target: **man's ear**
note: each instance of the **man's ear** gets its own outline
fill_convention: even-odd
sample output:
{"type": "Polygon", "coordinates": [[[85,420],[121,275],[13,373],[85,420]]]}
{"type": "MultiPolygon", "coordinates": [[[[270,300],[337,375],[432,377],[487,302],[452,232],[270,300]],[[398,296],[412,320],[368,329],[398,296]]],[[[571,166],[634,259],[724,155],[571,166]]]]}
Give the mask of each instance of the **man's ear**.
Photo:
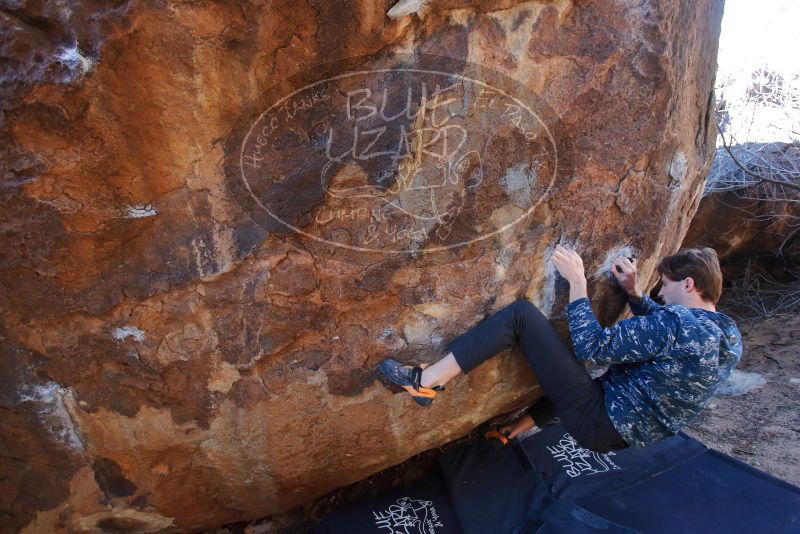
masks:
{"type": "Polygon", "coordinates": [[[691,290],[696,290],[695,282],[694,281],[692,277],[688,277],[684,279],[683,283],[683,287],[684,289],[687,293],[693,291],[691,290]]]}

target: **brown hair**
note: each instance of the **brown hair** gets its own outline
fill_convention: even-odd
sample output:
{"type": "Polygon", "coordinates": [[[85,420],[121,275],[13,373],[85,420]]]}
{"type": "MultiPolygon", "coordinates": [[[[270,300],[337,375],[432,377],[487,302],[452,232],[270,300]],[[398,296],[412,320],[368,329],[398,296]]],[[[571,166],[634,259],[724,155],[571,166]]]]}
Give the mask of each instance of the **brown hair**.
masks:
{"type": "Polygon", "coordinates": [[[714,249],[706,247],[683,249],[672,255],[661,259],[657,267],[658,272],[673,281],[679,281],[691,276],[701,297],[705,300],[710,301],[716,305],[722,294],[722,275],[717,253],[714,249]]]}

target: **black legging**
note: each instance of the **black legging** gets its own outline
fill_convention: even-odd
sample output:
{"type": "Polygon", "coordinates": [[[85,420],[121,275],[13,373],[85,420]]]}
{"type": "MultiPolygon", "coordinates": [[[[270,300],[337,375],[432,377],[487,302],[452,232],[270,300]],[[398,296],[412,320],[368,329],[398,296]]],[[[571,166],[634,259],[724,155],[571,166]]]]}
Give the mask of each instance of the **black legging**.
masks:
{"type": "Polygon", "coordinates": [[[599,380],[593,380],[546,317],[528,300],[517,300],[449,342],[446,347],[454,356],[463,372],[467,373],[486,360],[516,343],[520,346],[527,361],[533,370],[546,396],[529,411],[540,427],[557,414],[568,431],[582,447],[601,452],[624,448],[628,446],[619,435],[608,417],[604,402],[604,390],[599,380]]]}

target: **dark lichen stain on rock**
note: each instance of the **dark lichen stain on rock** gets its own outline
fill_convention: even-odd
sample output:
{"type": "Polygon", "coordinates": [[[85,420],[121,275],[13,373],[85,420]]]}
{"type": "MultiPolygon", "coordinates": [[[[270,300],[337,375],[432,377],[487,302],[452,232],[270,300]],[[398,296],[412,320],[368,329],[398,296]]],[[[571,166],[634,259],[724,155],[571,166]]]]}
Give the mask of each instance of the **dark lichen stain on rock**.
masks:
{"type": "Polygon", "coordinates": [[[137,489],[136,485],[125,477],[119,464],[110,458],[98,457],[93,461],[92,466],[94,470],[94,478],[98,485],[108,498],[125,497],[133,495],[137,489]]]}
{"type": "Polygon", "coordinates": [[[149,525],[133,518],[119,517],[107,517],[99,520],[96,526],[103,532],[124,534],[131,533],[145,532],[151,530],[148,529],[149,525]]]}
{"type": "Polygon", "coordinates": [[[349,397],[354,397],[360,395],[364,390],[372,385],[376,379],[375,371],[370,371],[363,369],[349,369],[340,371],[330,371],[327,373],[328,383],[328,389],[331,394],[349,397]]]}
{"type": "Polygon", "coordinates": [[[252,409],[261,402],[266,399],[268,395],[264,383],[257,377],[244,377],[233,384],[229,393],[229,398],[233,400],[237,406],[248,409],[252,409]]]}
{"type": "Polygon", "coordinates": [[[149,505],[148,498],[148,494],[144,494],[137,497],[131,501],[130,505],[137,508],[142,509],[146,509],[149,505]]]}

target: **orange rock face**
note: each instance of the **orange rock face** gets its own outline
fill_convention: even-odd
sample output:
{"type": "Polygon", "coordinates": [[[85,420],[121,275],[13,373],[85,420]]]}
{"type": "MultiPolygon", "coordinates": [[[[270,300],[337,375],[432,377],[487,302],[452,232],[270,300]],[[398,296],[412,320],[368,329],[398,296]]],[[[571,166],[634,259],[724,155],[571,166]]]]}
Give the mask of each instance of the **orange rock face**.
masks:
{"type": "Polygon", "coordinates": [[[541,394],[519,354],[510,350],[456,381],[426,411],[377,383],[372,368],[384,356],[425,363],[439,358],[448,340],[517,298],[529,298],[559,323],[568,288],[553,272],[548,254],[556,242],[576,247],[584,258],[598,315],[608,323],[623,307],[605,272],[613,254],[634,251],[647,278],[659,257],[677,249],[698,204],[715,137],[712,92],[722,1],[542,2],[432,0],[417,12],[391,20],[388,1],[264,3],[129,3],[109,9],[79,4],[63,9],[21,5],[1,13],[5,70],[0,236],[0,338],[4,523],[27,532],[89,531],[93,528],[172,531],[206,528],[284,511],[455,438],[494,415],[523,406],[541,394]]]}

